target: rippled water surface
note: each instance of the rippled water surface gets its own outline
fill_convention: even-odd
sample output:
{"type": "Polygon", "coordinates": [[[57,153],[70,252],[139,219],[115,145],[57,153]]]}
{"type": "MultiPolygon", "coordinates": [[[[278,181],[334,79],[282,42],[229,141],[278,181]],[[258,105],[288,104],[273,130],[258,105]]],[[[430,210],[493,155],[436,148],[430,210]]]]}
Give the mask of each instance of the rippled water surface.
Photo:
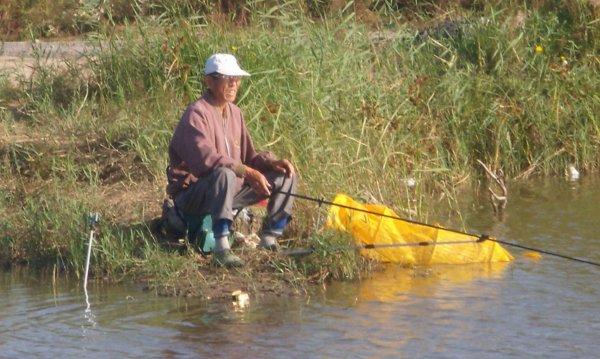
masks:
{"type": "MultiPolygon", "coordinates": [[[[0,274],[0,357],[77,357],[205,357],[217,355],[224,357],[415,357],[480,358],[533,357],[592,358],[600,356],[600,268],[546,256],[537,262],[524,256],[522,251],[509,248],[516,258],[511,264],[443,266],[413,270],[392,267],[360,283],[336,283],[309,298],[252,300],[250,307],[241,312],[226,304],[204,304],[196,300],[157,297],[136,287],[92,285],[90,289],[91,312],[87,312],[81,287],[74,280],[62,279],[53,282],[52,277],[19,270],[0,274]]],[[[503,222],[495,221],[485,203],[472,202],[463,213],[466,223],[473,231],[491,233],[504,240],[581,257],[600,262],[599,218],[600,182],[589,180],[574,184],[557,181],[513,186],[507,214],[503,222]]]]}

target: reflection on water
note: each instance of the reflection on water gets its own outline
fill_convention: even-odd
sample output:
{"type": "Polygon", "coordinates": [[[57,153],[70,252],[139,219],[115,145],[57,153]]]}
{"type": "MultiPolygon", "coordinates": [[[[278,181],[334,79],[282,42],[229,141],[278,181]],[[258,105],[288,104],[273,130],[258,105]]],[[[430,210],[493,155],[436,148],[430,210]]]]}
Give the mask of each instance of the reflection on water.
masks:
{"type": "Polygon", "coordinates": [[[408,299],[413,296],[426,297],[434,296],[447,285],[453,286],[461,286],[464,290],[477,285],[477,280],[492,279],[499,279],[509,264],[505,262],[499,263],[473,264],[459,266],[441,265],[424,268],[417,268],[413,270],[392,267],[383,272],[375,273],[371,278],[359,284],[357,298],[362,301],[369,301],[394,302],[408,299]]]}
{"type": "MultiPolygon", "coordinates": [[[[331,357],[535,357],[583,358],[596,357],[600,349],[600,285],[598,268],[545,256],[539,261],[530,260],[517,250],[511,250],[517,259],[511,263],[478,264],[410,269],[392,267],[358,283],[332,283],[326,291],[314,293],[310,298],[278,298],[252,299],[248,309],[241,311],[226,303],[207,304],[196,300],[158,297],[134,287],[113,286],[95,283],[89,286],[91,313],[87,313],[84,295],[80,284],[69,278],[58,278],[17,270],[0,275],[0,295],[2,299],[0,314],[0,357],[38,356],[137,357],[144,355],[155,357],[331,357]]],[[[493,221],[485,202],[471,202],[464,214],[467,223],[474,231],[491,233],[505,240],[599,261],[596,220],[599,213],[600,183],[588,182],[573,184],[556,182],[523,185],[511,188],[512,197],[504,222],[493,221]]]]}

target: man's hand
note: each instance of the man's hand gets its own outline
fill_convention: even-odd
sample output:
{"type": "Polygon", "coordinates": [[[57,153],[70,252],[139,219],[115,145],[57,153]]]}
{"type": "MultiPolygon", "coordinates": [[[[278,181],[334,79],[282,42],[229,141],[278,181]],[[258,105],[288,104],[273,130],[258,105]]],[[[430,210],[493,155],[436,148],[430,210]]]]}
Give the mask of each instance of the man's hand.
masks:
{"type": "Polygon", "coordinates": [[[260,195],[267,197],[271,195],[270,188],[271,190],[271,186],[264,175],[258,171],[253,169],[249,167],[246,167],[246,171],[244,177],[253,190],[260,195]]]}
{"type": "Polygon", "coordinates": [[[295,174],[295,170],[293,165],[292,165],[290,161],[283,159],[284,160],[279,160],[273,161],[271,165],[272,165],[273,170],[277,171],[277,172],[286,174],[286,177],[290,178],[295,174]]]}

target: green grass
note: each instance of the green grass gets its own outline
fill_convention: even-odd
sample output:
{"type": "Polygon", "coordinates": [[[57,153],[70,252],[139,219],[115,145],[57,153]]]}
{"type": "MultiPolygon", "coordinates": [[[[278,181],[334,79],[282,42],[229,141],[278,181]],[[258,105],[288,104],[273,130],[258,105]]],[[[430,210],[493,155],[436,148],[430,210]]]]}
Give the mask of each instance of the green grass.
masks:
{"type": "MultiPolygon", "coordinates": [[[[33,79],[15,85],[2,80],[0,104],[2,123],[8,138],[2,141],[0,213],[6,218],[0,230],[0,256],[4,262],[59,266],[80,274],[84,258],[85,216],[88,211],[100,211],[105,219],[94,258],[94,272],[118,279],[132,274],[173,289],[176,273],[193,273],[195,257],[174,255],[159,248],[145,225],[159,211],[169,139],[185,105],[201,94],[203,60],[213,52],[232,52],[253,76],[244,82],[238,100],[256,145],[292,160],[302,176],[301,192],[327,199],[338,191],[391,205],[400,213],[412,213],[425,221],[434,202],[432,193],[445,192],[452,201],[456,183],[481,177],[478,159],[515,177],[530,170],[539,175],[561,174],[569,162],[588,173],[598,171],[600,97],[598,47],[599,24],[591,8],[572,1],[559,4],[547,2],[537,10],[529,9],[522,25],[513,27],[515,15],[522,5],[461,10],[460,30],[450,36],[434,31],[420,38],[416,27],[400,20],[408,15],[387,2],[381,12],[389,37],[373,41],[373,28],[358,19],[352,7],[317,20],[304,16],[297,2],[273,8],[257,2],[250,9],[251,25],[243,27],[211,22],[204,18],[177,17],[185,8],[154,8],[164,16],[137,18],[135,26],[126,26],[118,32],[100,32],[95,36],[102,51],[89,57],[86,65],[69,64],[66,69],[38,69],[33,79]],[[17,141],[20,132],[34,133],[34,140],[17,141]],[[406,187],[406,178],[417,179],[416,192],[406,187]]],[[[355,279],[369,267],[354,251],[333,255],[327,247],[350,239],[319,231],[313,204],[301,203],[292,229],[302,244],[318,247],[317,254],[305,261],[271,261],[268,269],[290,283],[306,279],[355,279]]]]}

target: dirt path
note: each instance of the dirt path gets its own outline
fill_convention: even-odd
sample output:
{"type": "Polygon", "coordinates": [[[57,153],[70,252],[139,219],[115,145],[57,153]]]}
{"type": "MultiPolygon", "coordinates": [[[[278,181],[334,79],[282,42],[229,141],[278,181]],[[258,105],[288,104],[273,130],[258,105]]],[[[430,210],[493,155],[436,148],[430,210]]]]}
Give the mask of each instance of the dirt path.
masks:
{"type": "Polygon", "coordinates": [[[8,42],[0,43],[0,75],[6,75],[10,81],[16,81],[29,78],[33,72],[36,64],[39,63],[43,65],[61,67],[65,66],[65,62],[71,62],[80,63],[84,61],[86,55],[93,51],[94,46],[84,41],[76,40],[69,41],[43,42],[8,42]]]}

